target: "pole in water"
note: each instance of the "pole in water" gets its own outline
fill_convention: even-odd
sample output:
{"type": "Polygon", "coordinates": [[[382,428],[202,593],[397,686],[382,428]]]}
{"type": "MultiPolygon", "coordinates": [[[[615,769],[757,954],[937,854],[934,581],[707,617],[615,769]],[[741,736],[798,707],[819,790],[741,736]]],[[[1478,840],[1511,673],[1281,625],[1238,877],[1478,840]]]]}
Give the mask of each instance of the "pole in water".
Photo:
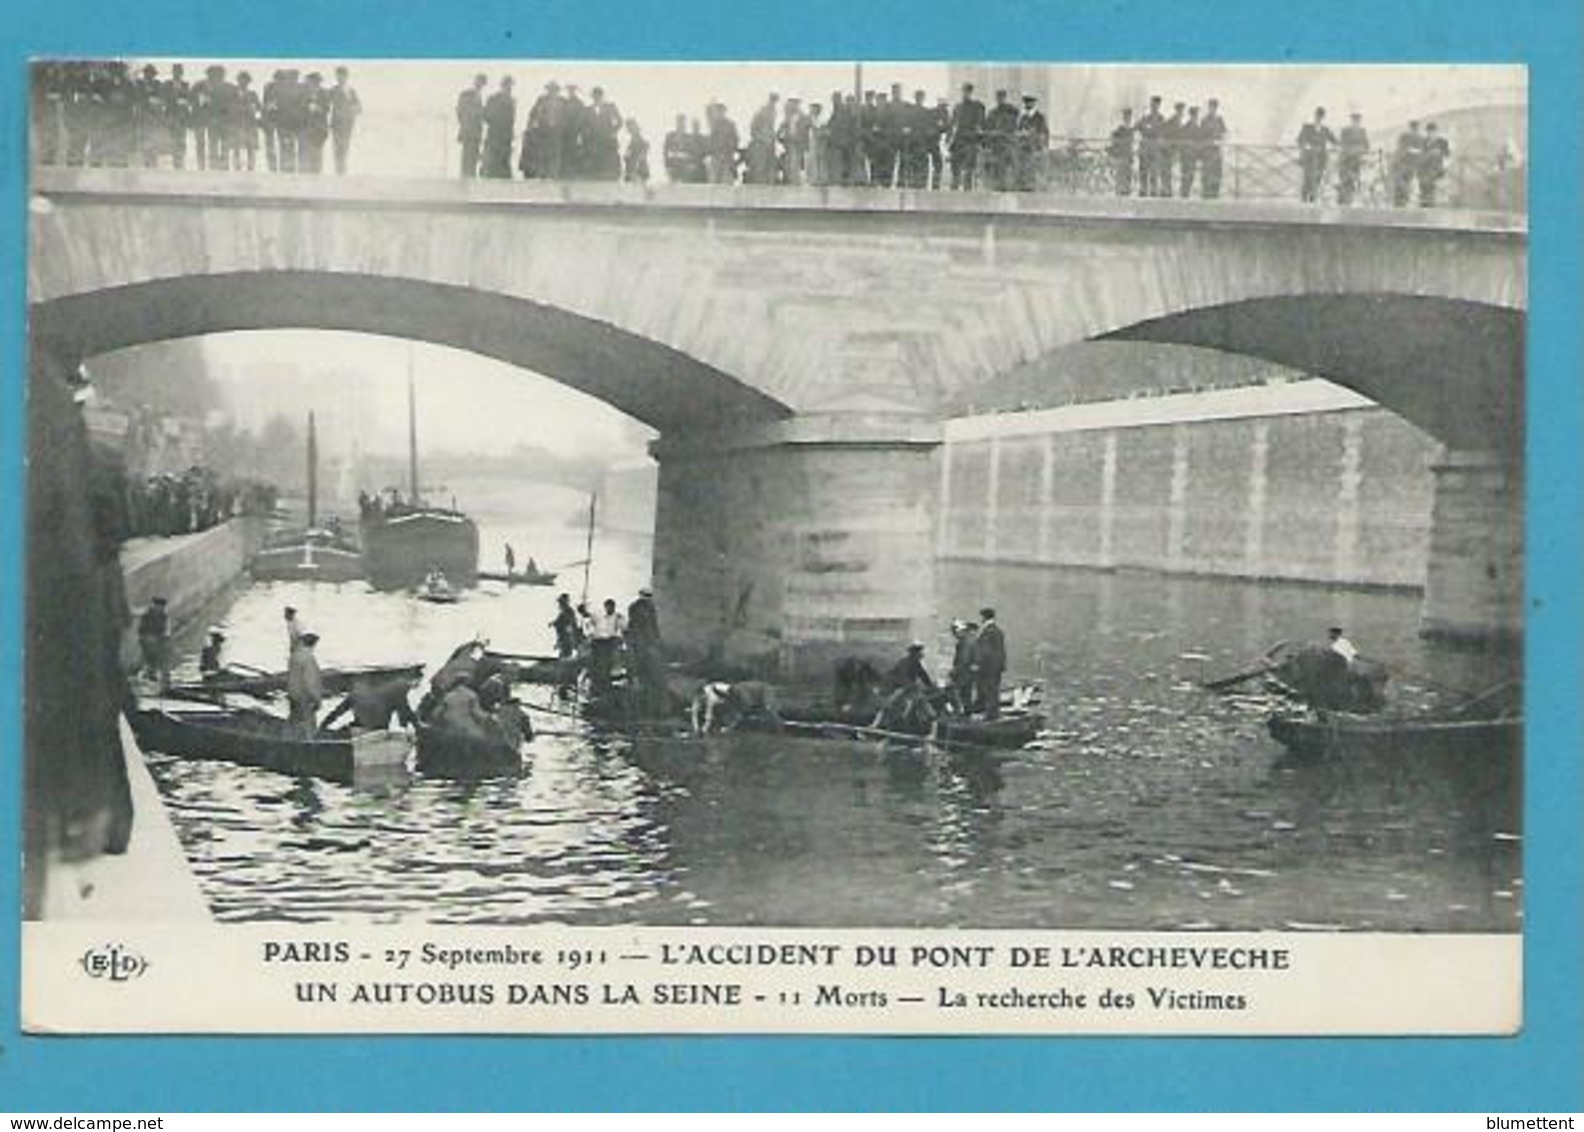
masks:
{"type": "Polygon", "coordinates": [[[419,502],[419,481],[417,447],[414,370],[413,350],[410,344],[407,351],[408,372],[407,377],[407,384],[409,416],[409,473],[410,501],[413,506],[417,506],[419,502]]]}
{"type": "Polygon", "coordinates": [[[307,526],[310,530],[317,526],[317,467],[318,461],[315,414],[311,409],[308,415],[307,457],[307,483],[308,497],[307,526]]]}
{"type": "Polygon", "coordinates": [[[582,589],[580,601],[586,603],[589,591],[589,577],[591,565],[597,500],[597,493],[591,492],[590,500],[589,519],[586,541],[582,589]]]}

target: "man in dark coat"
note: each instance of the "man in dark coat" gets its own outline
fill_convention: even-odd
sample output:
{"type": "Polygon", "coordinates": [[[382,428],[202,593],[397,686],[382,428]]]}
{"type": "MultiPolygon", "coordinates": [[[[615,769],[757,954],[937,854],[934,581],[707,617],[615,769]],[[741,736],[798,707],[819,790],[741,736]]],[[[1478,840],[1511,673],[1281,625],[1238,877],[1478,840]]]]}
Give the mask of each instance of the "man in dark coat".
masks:
{"type": "Polygon", "coordinates": [[[476,74],[470,87],[462,91],[457,98],[455,111],[458,127],[457,138],[461,149],[460,166],[461,176],[465,179],[477,178],[480,171],[480,157],[484,133],[484,106],[483,91],[488,82],[485,74],[476,74]]]}
{"type": "Polygon", "coordinates": [[[952,110],[947,142],[952,168],[952,188],[956,190],[972,190],[975,186],[980,149],[986,118],[986,112],[983,103],[974,98],[974,84],[965,82],[962,87],[962,98],[952,110]]]}
{"type": "Polygon", "coordinates": [[[1121,122],[1111,133],[1107,149],[1107,155],[1111,163],[1115,190],[1118,196],[1130,196],[1133,190],[1135,159],[1135,139],[1136,129],[1132,121],[1133,113],[1131,108],[1124,108],[1121,112],[1121,122]]]}
{"type": "Polygon", "coordinates": [[[335,70],[336,81],[334,86],[327,94],[329,106],[329,125],[333,140],[333,151],[336,174],[343,175],[347,172],[350,146],[355,125],[362,112],[361,100],[348,81],[349,71],[344,65],[335,70]]]}
{"type": "Polygon", "coordinates": [[[482,175],[488,178],[511,179],[511,154],[515,137],[515,100],[512,94],[513,79],[508,76],[501,79],[498,89],[487,101],[484,112],[485,131],[482,164],[482,175]]]}
{"type": "Polygon", "coordinates": [[[1016,188],[1022,191],[1031,191],[1037,188],[1044,166],[1045,155],[1049,145],[1049,134],[1045,115],[1037,108],[1037,97],[1025,94],[1022,99],[1024,108],[1017,121],[1016,188]]]}
{"type": "Polygon", "coordinates": [[[187,146],[187,136],[192,114],[192,93],[190,84],[185,80],[183,64],[172,64],[170,80],[163,84],[164,104],[164,119],[168,132],[173,168],[184,169],[187,146]]]}
{"type": "Polygon", "coordinates": [[[986,122],[987,177],[990,188],[1003,191],[1011,189],[1015,183],[1015,160],[1018,111],[1009,101],[1006,90],[998,90],[995,96],[996,102],[987,115],[986,122]]]}
{"type": "Polygon", "coordinates": [[[1302,127],[1297,138],[1302,179],[1300,192],[1301,200],[1308,203],[1318,202],[1329,155],[1330,148],[1336,145],[1337,139],[1325,123],[1325,108],[1316,108],[1313,120],[1302,127]]]}
{"type": "Polygon", "coordinates": [[[299,167],[303,172],[320,173],[323,169],[323,158],[325,145],[329,137],[331,104],[327,92],[322,85],[322,76],[315,72],[307,75],[302,97],[302,122],[299,153],[299,167]]]}
{"type": "Polygon", "coordinates": [[[1204,199],[1219,199],[1223,172],[1223,149],[1228,127],[1220,113],[1218,99],[1212,98],[1207,101],[1205,114],[1201,120],[1200,155],[1202,194],[1204,199]]]}
{"type": "Polygon", "coordinates": [[[1339,165],[1337,199],[1339,205],[1351,205],[1356,198],[1360,187],[1363,165],[1369,151],[1368,133],[1362,123],[1362,115],[1356,112],[1351,115],[1350,124],[1341,130],[1339,141],[1339,165]]]}
{"type": "Polygon", "coordinates": [[[1423,147],[1417,168],[1421,207],[1434,207],[1436,203],[1437,184],[1444,177],[1450,157],[1450,147],[1448,141],[1439,134],[1437,125],[1432,122],[1426,124],[1423,147]]]}
{"type": "Polygon", "coordinates": [[[987,720],[998,719],[1000,702],[1000,685],[1006,665],[1006,648],[1004,635],[995,619],[995,609],[988,607],[981,610],[981,623],[974,651],[975,681],[979,705],[987,720]]]}
{"type": "Polygon", "coordinates": [[[652,592],[648,587],[639,590],[637,598],[629,605],[625,628],[626,644],[632,659],[632,668],[639,685],[640,702],[651,711],[660,712],[667,707],[665,677],[660,629],[652,592]]]}

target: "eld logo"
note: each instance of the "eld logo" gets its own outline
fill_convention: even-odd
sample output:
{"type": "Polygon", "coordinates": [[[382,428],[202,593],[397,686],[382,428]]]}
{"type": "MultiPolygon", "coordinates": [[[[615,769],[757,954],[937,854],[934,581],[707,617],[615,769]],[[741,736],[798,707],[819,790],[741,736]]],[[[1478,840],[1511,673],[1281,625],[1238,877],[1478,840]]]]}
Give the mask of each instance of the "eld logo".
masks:
{"type": "Polygon", "coordinates": [[[109,980],[113,982],[126,982],[141,976],[147,969],[149,964],[142,956],[119,944],[109,944],[85,952],[80,961],[85,973],[92,978],[109,980]]]}

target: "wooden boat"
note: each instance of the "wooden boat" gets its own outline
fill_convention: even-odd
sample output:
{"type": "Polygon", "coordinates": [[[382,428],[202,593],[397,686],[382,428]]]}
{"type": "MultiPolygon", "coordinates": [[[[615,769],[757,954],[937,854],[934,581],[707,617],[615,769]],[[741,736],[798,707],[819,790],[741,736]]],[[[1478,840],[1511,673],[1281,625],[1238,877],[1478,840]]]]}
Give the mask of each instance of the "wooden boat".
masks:
{"type": "Polygon", "coordinates": [[[404,767],[412,744],[402,732],[335,733],[306,738],[291,722],[258,710],[182,709],[160,707],[136,710],[128,720],[142,748],[185,758],[217,760],[299,776],[316,777],[350,785],[360,772],[404,767]]]}
{"type": "Polygon", "coordinates": [[[362,554],[359,549],[338,538],[330,531],[312,528],[273,545],[266,546],[254,554],[248,565],[249,576],[258,581],[301,581],[339,583],[360,580],[365,576],[362,554]]]}
{"type": "Polygon", "coordinates": [[[480,580],[503,582],[508,585],[549,586],[556,582],[558,574],[552,571],[534,570],[525,569],[521,571],[504,572],[482,571],[478,574],[480,580]]]}
{"type": "Polygon", "coordinates": [[[862,718],[830,709],[813,711],[791,707],[782,710],[786,732],[808,737],[844,739],[864,739],[932,740],[951,746],[989,750],[1015,750],[1033,741],[1044,727],[1046,716],[1036,711],[1017,709],[1006,711],[994,720],[943,715],[929,725],[905,726],[896,729],[872,727],[873,712],[864,712],[862,718]]]}
{"type": "Polygon", "coordinates": [[[1523,727],[1522,718],[1472,719],[1403,718],[1399,719],[1367,718],[1345,713],[1331,713],[1324,718],[1304,719],[1276,715],[1267,722],[1270,735],[1294,753],[1309,756],[1380,754],[1407,757],[1449,753],[1477,759],[1516,754],[1521,746],[1523,727]]]}
{"type": "Polygon", "coordinates": [[[504,741],[487,740],[421,722],[416,729],[416,768],[426,775],[457,778],[483,777],[520,774],[524,768],[522,756],[519,749],[504,741]]]}
{"type": "Polygon", "coordinates": [[[310,411],[308,419],[307,460],[308,509],[306,528],[293,532],[283,532],[270,539],[248,562],[248,572],[257,581],[306,581],[338,583],[362,579],[365,575],[361,549],[338,531],[318,526],[317,509],[317,449],[315,415],[310,411]]]}
{"type": "Polygon", "coordinates": [[[360,528],[364,564],[370,585],[383,591],[407,589],[422,583],[432,571],[441,571],[453,587],[470,588],[478,579],[479,533],[475,522],[460,510],[426,504],[419,486],[415,398],[409,353],[408,395],[409,405],[409,498],[363,509],[360,528]]]}
{"type": "MultiPolygon", "coordinates": [[[[174,683],[170,687],[171,694],[184,698],[214,698],[230,694],[240,694],[260,697],[278,694],[285,690],[287,679],[286,672],[266,673],[242,672],[228,669],[203,681],[174,683]]],[[[424,667],[421,663],[324,669],[321,674],[326,695],[346,694],[357,679],[370,677],[382,678],[406,675],[415,678],[421,675],[424,667]]]]}
{"type": "Polygon", "coordinates": [[[460,600],[460,596],[447,580],[443,574],[431,574],[415,595],[418,600],[436,604],[455,604],[460,600]]]}

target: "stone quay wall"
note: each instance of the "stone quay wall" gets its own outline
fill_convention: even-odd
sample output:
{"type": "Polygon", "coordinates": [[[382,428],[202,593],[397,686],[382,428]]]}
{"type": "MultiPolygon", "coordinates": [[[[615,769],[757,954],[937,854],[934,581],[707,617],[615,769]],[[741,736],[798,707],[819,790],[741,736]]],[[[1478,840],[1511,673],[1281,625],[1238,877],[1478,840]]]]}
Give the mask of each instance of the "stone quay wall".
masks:
{"type": "Polygon", "coordinates": [[[262,542],[264,522],[256,518],[236,518],[197,534],[165,539],[137,540],[122,551],[127,603],[134,617],[123,635],[122,661],[130,669],[140,662],[135,627],[136,618],[156,596],[165,596],[173,635],[190,626],[193,619],[244,572],[249,558],[262,542]]]}
{"type": "Polygon", "coordinates": [[[1424,587],[1428,566],[1438,444],[1396,415],[1328,382],[1306,381],[965,418],[948,422],[940,462],[937,554],[946,559],[1101,568],[1135,568],[1175,573],[1367,586],[1424,587]]]}

